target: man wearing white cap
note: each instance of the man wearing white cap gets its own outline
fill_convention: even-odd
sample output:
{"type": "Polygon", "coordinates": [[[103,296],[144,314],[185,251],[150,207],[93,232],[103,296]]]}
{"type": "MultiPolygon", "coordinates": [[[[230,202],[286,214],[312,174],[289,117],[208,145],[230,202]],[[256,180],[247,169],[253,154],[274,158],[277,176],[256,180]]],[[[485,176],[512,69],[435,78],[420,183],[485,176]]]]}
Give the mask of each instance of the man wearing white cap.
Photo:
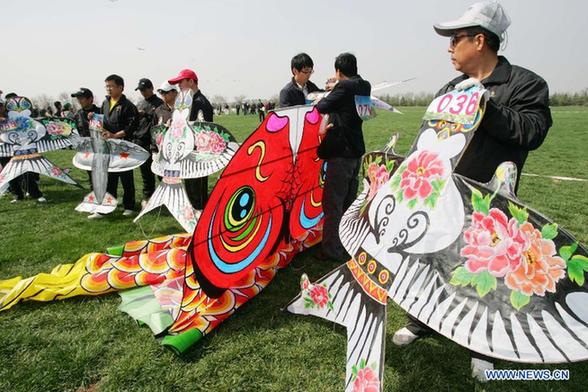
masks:
{"type": "Polygon", "coordinates": [[[162,124],[166,125],[170,125],[169,121],[171,120],[175,105],[175,101],[178,93],[178,89],[176,85],[171,85],[168,81],[164,81],[157,90],[163,100],[163,104],[156,108],[155,113],[155,121],[154,125],[158,125],[162,124]]]}
{"type": "MultiPolygon", "coordinates": [[[[438,92],[437,97],[455,89],[466,89],[476,84],[482,84],[489,92],[486,112],[480,125],[457,167],[455,172],[481,182],[490,181],[498,165],[505,161],[513,161],[518,168],[516,188],[517,190],[524,163],[530,151],[536,149],[542,144],[552,123],[549,105],[549,93],[547,84],[541,77],[526,69],[510,64],[506,58],[497,54],[501,44],[506,37],[506,31],[511,22],[501,5],[494,1],[483,1],[473,4],[458,20],[434,25],[435,32],[443,36],[450,37],[449,51],[452,64],[462,75],[450,81],[438,92]]],[[[427,326],[409,316],[410,321],[407,326],[397,331],[392,341],[399,346],[406,345],[431,331],[427,326]]],[[[486,381],[484,370],[494,368],[490,358],[472,353],[472,376],[481,381],[486,381]]]]}

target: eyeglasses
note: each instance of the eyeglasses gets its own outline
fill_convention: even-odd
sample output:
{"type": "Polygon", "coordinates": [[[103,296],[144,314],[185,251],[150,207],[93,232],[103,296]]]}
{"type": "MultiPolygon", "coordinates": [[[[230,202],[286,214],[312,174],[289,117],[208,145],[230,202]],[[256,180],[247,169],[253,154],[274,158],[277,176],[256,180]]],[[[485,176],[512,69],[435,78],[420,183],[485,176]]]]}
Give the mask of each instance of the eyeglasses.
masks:
{"type": "Polygon", "coordinates": [[[451,48],[455,48],[462,38],[469,37],[473,37],[476,35],[470,34],[463,34],[459,35],[460,34],[451,36],[450,41],[450,46],[451,48]]]}
{"type": "Polygon", "coordinates": [[[310,70],[303,71],[305,70],[299,71],[302,73],[306,75],[309,75],[314,73],[314,70],[312,69],[310,70]]]}

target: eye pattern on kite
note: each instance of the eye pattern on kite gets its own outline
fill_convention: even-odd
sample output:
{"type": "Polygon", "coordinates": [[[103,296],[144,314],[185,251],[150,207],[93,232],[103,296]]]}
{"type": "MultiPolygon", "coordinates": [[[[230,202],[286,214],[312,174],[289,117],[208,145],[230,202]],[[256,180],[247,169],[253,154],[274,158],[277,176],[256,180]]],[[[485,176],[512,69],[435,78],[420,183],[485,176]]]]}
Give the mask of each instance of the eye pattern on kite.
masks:
{"type": "Polygon", "coordinates": [[[291,191],[291,175],[293,171],[293,161],[289,138],[289,117],[280,117],[272,112],[241,146],[227,166],[210,195],[207,206],[203,211],[195,230],[191,255],[196,277],[204,290],[211,298],[218,298],[224,290],[239,285],[252,269],[271,255],[283,234],[286,200],[291,191]]]}
{"type": "Polygon", "coordinates": [[[204,290],[210,297],[217,298],[228,288],[239,286],[253,269],[274,253],[281,240],[304,239],[310,230],[318,229],[322,220],[322,189],[324,182],[324,166],[322,160],[317,159],[316,150],[320,140],[318,134],[320,115],[316,110],[308,107],[284,109],[270,113],[264,121],[242,145],[226,168],[210,196],[208,204],[201,216],[194,234],[192,257],[196,277],[204,290]]]}
{"type": "MultiPolygon", "coordinates": [[[[244,186],[234,193],[227,205],[225,211],[225,225],[229,231],[233,233],[239,231],[250,221],[246,231],[242,235],[246,235],[251,231],[251,227],[255,225],[257,219],[250,220],[255,204],[255,192],[248,186],[244,186]]],[[[236,240],[243,239],[240,235],[236,240]]]]}

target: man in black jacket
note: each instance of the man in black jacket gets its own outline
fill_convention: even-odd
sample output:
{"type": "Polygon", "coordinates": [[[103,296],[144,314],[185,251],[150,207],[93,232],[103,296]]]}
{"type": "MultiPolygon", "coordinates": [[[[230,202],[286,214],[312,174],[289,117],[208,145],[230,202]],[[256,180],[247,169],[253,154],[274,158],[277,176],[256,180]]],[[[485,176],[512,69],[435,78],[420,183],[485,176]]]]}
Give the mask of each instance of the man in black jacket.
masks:
{"type": "MultiPolygon", "coordinates": [[[[193,94],[191,107],[189,121],[200,121],[213,122],[213,108],[209,101],[201,92],[198,85],[198,78],[195,72],[189,69],[184,69],[174,78],[168,81],[171,85],[178,84],[181,91],[186,91],[190,90],[193,94]]],[[[191,203],[194,208],[200,210],[204,208],[208,199],[208,176],[198,178],[185,180],[186,192],[191,203]]]]}
{"type": "MultiPolygon", "coordinates": [[[[89,124],[89,114],[92,113],[101,114],[101,109],[94,104],[94,99],[92,91],[83,87],[71,95],[72,98],[76,98],[81,108],[75,113],[74,120],[76,124],[79,135],[85,137],[90,137],[89,124]]],[[[91,171],[87,171],[90,185],[92,185],[91,171]]]]}
{"type": "Polygon", "coordinates": [[[319,157],[327,161],[327,169],[322,202],[325,219],[323,228],[322,251],[316,258],[321,259],[332,259],[340,261],[347,261],[349,256],[343,246],[339,237],[338,228],[344,212],[355,199],[358,187],[358,177],[362,156],[365,152],[365,147],[362,130],[362,120],[358,114],[355,101],[356,96],[371,96],[371,86],[369,82],[362,79],[357,72],[357,62],[355,56],[349,53],[342,53],[335,59],[335,67],[337,83],[329,94],[318,102],[317,109],[320,113],[329,114],[331,120],[326,135],[318,149],[319,157]]]}
{"type": "MultiPolygon", "coordinates": [[[[151,128],[153,124],[155,116],[155,109],[163,104],[163,100],[155,95],[153,91],[154,87],[151,81],[146,78],[141,78],[135,90],[139,90],[144,99],[137,105],[138,113],[138,125],[133,138],[133,142],[142,147],[148,151],[155,151],[152,141],[151,128]]],[[[140,170],[143,182],[143,199],[140,206],[144,207],[147,203],[147,200],[152,196],[155,190],[155,176],[151,169],[152,159],[151,154],[148,159],[140,166],[140,170]]]]}
{"type": "MultiPolygon", "coordinates": [[[[108,139],[112,138],[119,139],[132,140],[137,126],[138,111],[135,105],[127,99],[123,93],[124,87],[124,82],[123,78],[115,74],[109,76],[105,79],[107,94],[106,98],[102,105],[103,121],[103,138],[108,139]]],[[[124,192],[123,196],[124,216],[128,216],[133,215],[135,208],[135,191],[133,170],[116,173],[108,173],[108,179],[107,192],[117,198],[118,179],[120,178],[124,192]]],[[[92,214],[88,218],[97,218],[103,216],[99,214],[92,214]]]]}
{"type": "Polygon", "coordinates": [[[281,89],[279,96],[279,107],[287,107],[307,104],[306,97],[311,92],[322,91],[313,83],[309,79],[314,71],[313,68],[314,66],[313,61],[309,55],[305,53],[299,53],[291,59],[291,71],[293,75],[292,80],[281,89]]]}
{"type": "MultiPolygon", "coordinates": [[[[475,84],[480,84],[490,92],[484,117],[454,172],[481,182],[488,182],[492,177],[498,165],[505,161],[513,161],[517,167],[517,189],[524,163],[530,151],[538,148],[543,142],[552,123],[549,105],[549,93],[547,84],[541,77],[526,69],[510,64],[507,59],[497,54],[510,20],[501,5],[493,1],[483,1],[472,5],[459,20],[433,26],[437,33],[450,38],[449,51],[454,68],[464,74],[448,82],[438,93],[438,96],[455,89],[465,89],[475,84]]],[[[429,328],[410,316],[408,325],[395,333],[393,341],[396,345],[405,345],[430,332],[429,328]]],[[[491,359],[472,352],[472,376],[485,382],[484,370],[494,368],[491,359]]]]}

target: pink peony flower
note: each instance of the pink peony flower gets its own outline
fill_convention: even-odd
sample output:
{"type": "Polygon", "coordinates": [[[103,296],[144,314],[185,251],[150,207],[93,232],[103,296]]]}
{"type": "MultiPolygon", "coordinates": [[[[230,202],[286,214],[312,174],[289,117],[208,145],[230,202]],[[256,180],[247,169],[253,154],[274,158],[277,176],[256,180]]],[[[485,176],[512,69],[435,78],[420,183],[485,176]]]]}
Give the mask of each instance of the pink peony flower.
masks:
{"type": "Polygon", "coordinates": [[[513,217],[509,221],[506,215],[498,209],[492,208],[487,216],[479,212],[473,212],[471,225],[464,233],[464,239],[467,244],[460,252],[461,256],[468,258],[464,266],[469,272],[476,273],[486,270],[491,274],[497,277],[504,277],[507,273],[516,269],[521,262],[523,251],[528,248],[529,243],[527,237],[518,228],[517,222],[513,217]]]}
{"type": "Polygon", "coordinates": [[[513,290],[518,290],[528,296],[533,294],[544,296],[545,291],[554,292],[557,281],[561,279],[565,276],[566,264],[562,258],[556,255],[556,249],[553,240],[543,239],[539,230],[533,227],[531,223],[526,222],[518,230],[528,239],[529,245],[523,250],[522,260],[520,264],[506,275],[505,280],[506,285],[513,290]]]}
{"type": "Polygon", "coordinates": [[[47,131],[50,135],[59,135],[63,134],[63,129],[57,124],[53,123],[49,123],[46,127],[47,131]]]}
{"type": "Polygon", "coordinates": [[[188,206],[184,206],[183,211],[184,218],[187,220],[190,220],[194,219],[194,213],[192,207],[187,205],[188,206]]]}
{"type": "Polygon", "coordinates": [[[379,166],[373,162],[368,166],[368,176],[370,184],[370,189],[368,195],[368,200],[371,200],[375,195],[381,186],[389,180],[389,174],[385,165],[381,165],[379,166]]]}
{"type": "Polygon", "coordinates": [[[51,173],[55,176],[60,176],[62,174],[62,170],[59,168],[55,166],[51,168],[51,173]]]}
{"type": "Polygon", "coordinates": [[[431,185],[431,181],[441,177],[444,172],[443,162],[439,159],[437,154],[429,151],[421,151],[418,155],[414,157],[408,162],[407,167],[402,174],[401,179],[400,186],[406,199],[412,199],[418,196],[422,199],[426,198],[431,194],[433,189],[431,185]]]}
{"type": "Polygon", "coordinates": [[[380,381],[374,370],[368,367],[358,370],[358,372],[353,386],[353,392],[380,392],[380,381]]]}
{"type": "Polygon", "coordinates": [[[197,151],[203,153],[209,153],[211,150],[211,139],[205,130],[200,132],[198,132],[195,139],[195,143],[197,151]]]}
{"type": "Polygon", "coordinates": [[[329,299],[328,294],[327,288],[321,285],[316,285],[310,290],[309,294],[313,302],[321,308],[325,307],[327,304],[329,299]]]}

